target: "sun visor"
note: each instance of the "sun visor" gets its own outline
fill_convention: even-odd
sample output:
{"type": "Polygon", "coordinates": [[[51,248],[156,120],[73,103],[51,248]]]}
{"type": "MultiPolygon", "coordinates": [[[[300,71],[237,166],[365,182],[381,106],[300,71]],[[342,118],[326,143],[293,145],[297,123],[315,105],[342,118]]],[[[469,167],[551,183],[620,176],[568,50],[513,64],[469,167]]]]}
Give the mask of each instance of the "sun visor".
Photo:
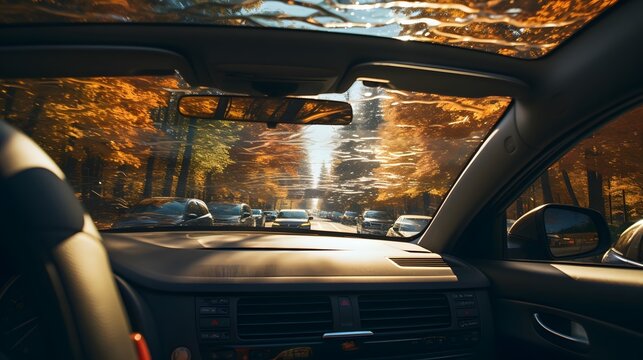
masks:
{"type": "Polygon", "coordinates": [[[370,62],[357,65],[350,69],[339,85],[339,92],[346,91],[356,80],[360,80],[375,84],[379,84],[394,89],[431,93],[444,95],[470,97],[501,96],[508,96],[519,98],[528,92],[529,88],[527,84],[520,80],[514,78],[501,75],[451,68],[426,65],[395,62],[370,62]]]}
{"type": "Polygon", "coordinates": [[[170,75],[178,71],[188,83],[192,83],[195,79],[193,71],[184,57],[176,53],[162,49],[138,47],[94,46],[26,46],[22,47],[5,47],[0,50],[0,78],[81,77],[110,76],[148,76],[170,75]]]}

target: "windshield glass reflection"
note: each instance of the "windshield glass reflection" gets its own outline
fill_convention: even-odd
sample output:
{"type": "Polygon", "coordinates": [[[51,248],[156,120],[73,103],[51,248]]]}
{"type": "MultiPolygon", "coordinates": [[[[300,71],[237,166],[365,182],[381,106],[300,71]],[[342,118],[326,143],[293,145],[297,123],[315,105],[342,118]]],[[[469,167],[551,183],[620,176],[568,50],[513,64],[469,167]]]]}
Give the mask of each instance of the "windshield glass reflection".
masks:
{"type": "Polygon", "coordinates": [[[372,87],[356,82],[346,93],[319,95],[322,99],[350,102],[354,113],[353,123],[345,126],[279,124],[274,130],[261,123],[244,123],[182,117],[177,110],[178,98],[193,91],[180,77],[129,77],[125,78],[86,78],[7,80],[0,82],[0,107],[5,108],[6,119],[35,140],[57,162],[100,229],[165,226],[204,225],[286,229],[291,228],[385,236],[397,218],[407,214],[432,216],[464,166],[508,106],[510,99],[502,97],[464,98],[372,87]],[[164,212],[166,216],[135,216],[135,213],[164,212]],[[263,210],[264,216],[253,216],[253,209],[263,210]],[[300,222],[280,221],[291,217],[299,218],[300,222]]]}

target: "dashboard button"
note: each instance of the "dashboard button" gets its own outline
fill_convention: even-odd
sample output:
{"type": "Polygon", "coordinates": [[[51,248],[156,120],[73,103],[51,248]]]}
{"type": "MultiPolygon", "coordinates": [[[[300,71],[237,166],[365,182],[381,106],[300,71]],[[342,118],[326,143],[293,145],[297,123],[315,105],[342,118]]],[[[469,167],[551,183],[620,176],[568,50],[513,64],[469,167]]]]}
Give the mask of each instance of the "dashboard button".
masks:
{"type": "Polygon", "coordinates": [[[228,340],[229,338],[229,333],[227,332],[201,332],[200,337],[203,340],[228,340]]]}
{"type": "Polygon", "coordinates": [[[211,318],[207,317],[209,318],[201,318],[199,319],[200,323],[200,327],[205,328],[210,328],[229,327],[230,325],[230,319],[228,318],[211,318]]]}
{"type": "Polygon", "coordinates": [[[203,315],[225,315],[229,314],[229,308],[227,307],[219,307],[207,306],[205,307],[200,307],[199,312],[203,315]]]}
{"type": "Polygon", "coordinates": [[[477,327],[480,325],[479,321],[476,319],[470,319],[466,320],[462,320],[458,322],[458,326],[461,328],[464,328],[477,327]]]}
{"type": "Polygon", "coordinates": [[[455,302],[455,306],[458,308],[470,307],[474,307],[476,304],[475,300],[456,300],[455,302]]]}
{"type": "Polygon", "coordinates": [[[478,314],[478,312],[476,308],[459,308],[461,309],[456,309],[456,316],[459,317],[476,317],[478,314]]]}

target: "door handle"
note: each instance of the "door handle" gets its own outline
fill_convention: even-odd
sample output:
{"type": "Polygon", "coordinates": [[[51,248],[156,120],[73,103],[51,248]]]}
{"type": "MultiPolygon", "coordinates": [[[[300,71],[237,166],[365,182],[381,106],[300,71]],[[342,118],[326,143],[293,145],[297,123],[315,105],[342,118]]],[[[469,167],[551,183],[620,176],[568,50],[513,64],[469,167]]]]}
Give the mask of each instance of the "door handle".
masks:
{"type": "Polygon", "coordinates": [[[549,333],[558,337],[583,345],[589,345],[589,341],[587,333],[582,325],[574,321],[570,321],[571,329],[571,335],[564,334],[546,325],[539,313],[534,313],[533,316],[537,324],[543,329],[549,333]]]}

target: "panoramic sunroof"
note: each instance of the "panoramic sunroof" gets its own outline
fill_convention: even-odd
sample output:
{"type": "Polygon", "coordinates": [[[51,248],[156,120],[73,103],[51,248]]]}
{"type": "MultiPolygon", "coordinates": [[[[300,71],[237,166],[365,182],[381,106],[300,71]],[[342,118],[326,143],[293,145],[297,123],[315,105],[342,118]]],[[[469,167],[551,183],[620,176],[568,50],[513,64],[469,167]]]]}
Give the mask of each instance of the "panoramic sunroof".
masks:
{"type": "Polygon", "coordinates": [[[397,1],[374,0],[123,0],[75,1],[61,0],[1,0],[0,24],[80,22],[117,23],[123,22],[201,24],[313,30],[377,36],[403,40],[436,43],[490,52],[519,58],[532,59],[545,55],[606,9],[615,4],[617,0],[501,0],[477,1],[469,0],[397,1]]]}

